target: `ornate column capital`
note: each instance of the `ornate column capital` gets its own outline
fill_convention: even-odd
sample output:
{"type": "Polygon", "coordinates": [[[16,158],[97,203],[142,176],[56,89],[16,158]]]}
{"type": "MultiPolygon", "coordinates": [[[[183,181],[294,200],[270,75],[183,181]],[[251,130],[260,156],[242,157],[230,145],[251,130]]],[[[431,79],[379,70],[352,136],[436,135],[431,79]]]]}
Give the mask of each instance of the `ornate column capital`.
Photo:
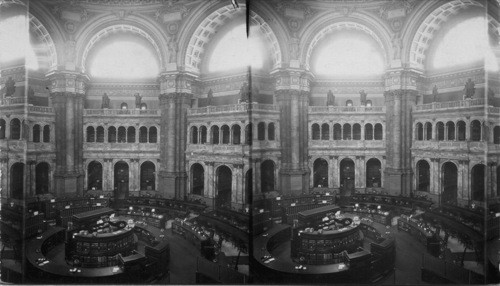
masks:
{"type": "Polygon", "coordinates": [[[306,70],[302,69],[294,69],[291,68],[287,69],[279,69],[271,72],[271,76],[275,79],[275,90],[300,90],[310,92],[310,85],[314,77],[312,73],[306,70]]]}
{"type": "Polygon", "coordinates": [[[422,78],[422,73],[416,70],[407,68],[399,68],[395,69],[390,69],[386,72],[385,77],[385,91],[394,90],[417,90],[421,82],[422,78]]]}
{"type": "Polygon", "coordinates": [[[89,82],[89,77],[85,74],[77,72],[67,71],[54,71],[47,74],[47,76],[51,82],[50,91],[51,94],[59,94],[64,93],[65,95],[69,94],[80,95],[85,95],[88,88],[89,82]]]}
{"type": "Polygon", "coordinates": [[[197,86],[197,82],[198,76],[194,74],[186,72],[172,71],[174,72],[169,72],[161,73],[158,78],[158,81],[160,85],[160,94],[179,93],[184,93],[193,94],[197,86]]]}

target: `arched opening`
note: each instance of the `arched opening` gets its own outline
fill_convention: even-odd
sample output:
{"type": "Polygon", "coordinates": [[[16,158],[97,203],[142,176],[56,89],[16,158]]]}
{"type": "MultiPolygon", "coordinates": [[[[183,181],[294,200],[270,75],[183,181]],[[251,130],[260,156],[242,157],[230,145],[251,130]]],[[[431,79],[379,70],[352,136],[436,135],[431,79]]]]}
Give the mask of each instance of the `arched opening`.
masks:
{"type": "Polygon", "coordinates": [[[249,123],[245,128],[245,136],[246,144],[248,145],[252,145],[253,139],[253,130],[252,123],[249,123]]]}
{"type": "Polygon", "coordinates": [[[275,140],[275,127],[274,123],[269,123],[268,126],[268,140],[273,141],[275,140]]]}
{"type": "Polygon", "coordinates": [[[493,139],[493,143],[496,144],[500,144],[500,126],[495,126],[493,132],[494,130],[493,134],[494,132],[493,137],[494,135],[493,139]]]}
{"type": "Polygon", "coordinates": [[[378,123],[376,125],[375,123],[374,134],[374,139],[377,140],[382,140],[383,138],[383,131],[382,124],[378,123]]]}
{"type": "Polygon", "coordinates": [[[149,143],[157,143],[158,137],[157,132],[157,128],[154,126],[153,126],[149,128],[149,143]]]}
{"type": "Polygon", "coordinates": [[[245,204],[249,204],[251,201],[251,197],[253,193],[253,172],[251,168],[246,172],[245,177],[245,192],[244,196],[245,204]]]}
{"type": "Polygon", "coordinates": [[[353,106],[353,101],[351,100],[347,100],[346,102],[346,106],[350,107],[353,106]]]}
{"type": "Polygon", "coordinates": [[[241,127],[238,125],[234,125],[232,126],[233,144],[237,145],[241,143],[241,127]]]}
{"type": "Polygon", "coordinates": [[[465,141],[466,139],[466,125],[464,121],[458,121],[457,124],[457,140],[460,141],[465,141]]]}
{"type": "Polygon", "coordinates": [[[262,193],[274,191],[275,185],[275,165],[273,161],[271,160],[267,160],[261,163],[261,191],[262,193]]]}
{"type": "Polygon", "coordinates": [[[216,173],[217,175],[216,179],[217,189],[217,193],[215,201],[215,208],[231,208],[232,186],[232,172],[229,167],[225,166],[219,166],[216,173]]]}
{"type": "Polygon", "coordinates": [[[229,144],[230,142],[230,131],[229,126],[225,125],[224,124],[221,128],[222,136],[222,144],[229,144]]]}
{"type": "Polygon", "coordinates": [[[378,159],[374,158],[367,160],[366,167],[366,185],[367,187],[378,188],[382,186],[381,183],[381,163],[378,159]]]}
{"type": "Polygon", "coordinates": [[[366,100],[366,104],[365,102],[366,106],[367,107],[371,107],[372,105],[372,101],[370,100],[366,100]]]}
{"type": "Polygon", "coordinates": [[[365,140],[373,140],[373,128],[372,124],[369,123],[365,125],[365,140]]]}
{"type": "Polygon", "coordinates": [[[105,142],[104,141],[104,128],[102,126],[98,126],[96,129],[96,142],[101,143],[105,142]]]}
{"type": "Polygon", "coordinates": [[[144,126],[143,126],[139,128],[139,143],[147,143],[148,141],[148,128],[144,126]]]}
{"type": "Polygon", "coordinates": [[[192,126],[190,131],[191,137],[191,144],[197,144],[198,142],[198,128],[196,126],[192,126]]]}
{"type": "Polygon", "coordinates": [[[97,161],[94,161],[90,162],[87,169],[88,182],[88,190],[102,190],[103,182],[103,168],[101,163],[97,161]]]}
{"type": "Polygon", "coordinates": [[[43,142],[46,143],[50,142],[50,131],[51,133],[50,127],[49,125],[45,125],[43,129],[43,142]]]}
{"type": "Polygon", "coordinates": [[[341,140],[342,138],[342,129],[340,124],[336,123],[335,125],[334,123],[333,134],[333,139],[336,140],[341,140]]]}
{"type": "Polygon", "coordinates": [[[219,127],[217,126],[212,126],[211,128],[212,142],[210,143],[215,144],[219,144],[219,127]]]}
{"type": "Polygon", "coordinates": [[[0,119],[0,139],[5,139],[6,121],[4,119],[0,119]]]}
{"type": "Polygon", "coordinates": [[[453,122],[449,121],[446,124],[447,129],[448,133],[447,136],[447,140],[455,140],[455,124],[453,122]]]}
{"type": "Polygon", "coordinates": [[[129,187],[129,166],[126,162],[120,161],[115,164],[114,171],[114,190],[115,194],[114,195],[115,199],[120,200],[122,200],[128,197],[129,187]]]}
{"type": "Polygon", "coordinates": [[[140,190],[155,190],[155,174],[156,174],[155,170],[155,166],[152,162],[148,161],[145,162],[141,164],[140,177],[140,190]]]}
{"type": "Polygon", "coordinates": [[[207,143],[207,130],[206,126],[201,126],[200,129],[200,143],[203,144],[207,143]]]}
{"type": "Polygon", "coordinates": [[[11,196],[12,198],[21,200],[24,199],[24,171],[25,167],[24,163],[21,163],[17,162],[19,163],[14,163],[11,168],[11,184],[10,182],[11,190],[11,196]]]}
{"type": "Polygon", "coordinates": [[[485,187],[487,178],[486,175],[486,166],[483,164],[477,164],[472,168],[471,173],[471,194],[472,198],[470,199],[477,201],[484,201],[485,197],[485,187]]]}
{"type": "Polygon", "coordinates": [[[445,162],[442,167],[442,187],[441,204],[447,204],[445,203],[455,204],[457,201],[457,168],[455,164],[451,162],[445,162]]]}
{"type": "Polygon", "coordinates": [[[430,166],[427,161],[423,160],[421,160],[417,162],[417,175],[416,173],[417,179],[417,191],[424,192],[430,192],[430,166]]]}
{"type": "Polygon", "coordinates": [[[340,189],[341,195],[345,195],[349,196],[354,190],[355,186],[355,166],[354,161],[348,158],[344,158],[340,163],[340,189]]]}
{"type": "Polygon", "coordinates": [[[88,127],[87,128],[86,132],[87,138],[87,142],[95,142],[95,131],[94,127],[90,126],[88,127]]]}
{"type": "Polygon", "coordinates": [[[142,110],[146,110],[147,108],[147,104],[145,103],[141,103],[140,108],[142,110]]]}
{"type": "Polygon", "coordinates": [[[357,123],[353,125],[353,140],[361,140],[361,128],[360,124],[357,123]]]}
{"type": "Polygon", "coordinates": [[[127,135],[126,128],[122,126],[121,125],[118,129],[118,143],[126,143],[127,137],[127,135]]]}
{"type": "Polygon", "coordinates": [[[443,141],[445,137],[444,123],[442,122],[438,122],[436,126],[437,134],[437,140],[439,141],[443,141]]]}
{"type": "Polygon", "coordinates": [[[117,138],[116,133],[116,128],[112,126],[108,128],[108,142],[111,143],[115,143],[117,138]]]}
{"type": "Polygon", "coordinates": [[[204,169],[202,165],[198,163],[196,163],[191,166],[191,185],[192,191],[191,189],[192,194],[203,196],[204,194],[204,169]]]}
{"type": "Polygon", "coordinates": [[[321,158],[319,158],[314,161],[313,168],[313,186],[316,187],[323,188],[327,188],[329,187],[328,182],[328,165],[327,161],[321,158]]]}
{"type": "Polygon", "coordinates": [[[45,162],[42,162],[36,165],[35,172],[36,176],[35,181],[35,191],[37,195],[45,194],[49,193],[49,173],[50,169],[49,164],[45,162]]]}
{"type": "Polygon", "coordinates": [[[257,127],[258,135],[258,140],[265,140],[265,123],[263,122],[259,122],[257,127]]]}
{"type": "Polygon", "coordinates": [[[416,140],[420,141],[423,140],[423,128],[422,123],[418,122],[420,123],[417,123],[416,128],[417,133],[416,136],[416,140]]]}
{"type": "Polygon", "coordinates": [[[329,125],[325,123],[321,125],[321,139],[324,140],[329,140],[329,125]]]}
{"type": "Polygon", "coordinates": [[[432,124],[430,122],[426,122],[425,125],[425,140],[432,140],[432,124]]]}
{"type": "Polygon", "coordinates": [[[343,140],[350,140],[352,139],[351,130],[351,125],[347,123],[343,125],[343,140]]]}
{"type": "Polygon", "coordinates": [[[36,124],[33,127],[33,142],[38,142],[36,143],[40,142],[40,137],[41,129],[40,125],[36,124]]]}
{"type": "Polygon", "coordinates": [[[471,123],[470,128],[470,140],[473,141],[480,141],[481,139],[481,122],[477,120],[473,120],[471,123]]]}
{"type": "Polygon", "coordinates": [[[134,127],[130,126],[129,128],[128,126],[127,133],[127,142],[130,143],[135,143],[135,141],[136,131],[134,127]]]}
{"type": "Polygon", "coordinates": [[[128,104],[124,102],[122,104],[121,102],[120,109],[124,110],[128,109],[128,104]]]}
{"type": "Polygon", "coordinates": [[[21,123],[19,119],[15,118],[11,120],[10,124],[11,132],[10,130],[11,139],[14,140],[20,140],[21,136],[21,123]]]}
{"type": "Polygon", "coordinates": [[[314,123],[311,128],[312,128],[312,140],[319,140],[320,138],[320,128],[318,124],[314,123]]]}

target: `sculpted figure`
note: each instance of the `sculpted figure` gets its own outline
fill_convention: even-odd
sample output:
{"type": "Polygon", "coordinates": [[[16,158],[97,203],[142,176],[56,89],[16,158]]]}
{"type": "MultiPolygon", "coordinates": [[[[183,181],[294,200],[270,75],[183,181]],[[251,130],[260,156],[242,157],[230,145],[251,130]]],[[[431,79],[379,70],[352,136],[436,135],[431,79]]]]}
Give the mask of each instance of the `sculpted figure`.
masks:
{"type": "Polygon", "coordinates": [[[364,90],[362,90],[358,93],[360,93],[360,99],[361,105],[364,105],[362,106],[366,105],[366,99],[367,95],[364,90]]]}
{"type": "Polygon", "coordinates": [[[213,103],[212,104],[213,96],[213,92],[211,88],[208,92],[207,97],[207,106],[211,106],[213,103]]]}
{"type": "Polygon", "coordinates": [[[135,98],[135,107],[139,109],[141,108],[141,103],[142,97],[138,94],[140,93],[136,93],[134,94],[135,98]]]}
{"type": "Polygon", "coordinates": [[[469,78],[465,85],[464,90],[465,99],[474,97],[475,92],[475,85],[473,81],[469,78]]]}
{"type": "Polygon", "coordinates": [[[433,94],[433,102],[436,102],[437,101],[437,97],[439,93],[438,94],[438,89],[436,85],[433,87],[432,96],[433,94]]]}
{"type": "Polygon", "coordinates": [[[5,83],[5,97],[7,97],[12,96],[15,92],[16,89],[15,82],[12,78],[13,77],[9,77],[5,83]]]}
{"type": "Polygon", "coordinates": [[[242,86],[240,90],[240,101],[243,102],[249,102],[249,93],[250,93],[248,84],[246,81],[242,86]]]}
{"type": "Polygon", "coordinates": [[[104,95],[102,97],[102,103],[101,108],[104,109],[108,109],[110,104],[110,100],[107,94],[108,93],[104,93],[104,95]]]}
{"type": "Polygon", "coordinates": [[[335,97],[333,94],[333,93],[330,89],[327,94],[327,100],[326,105],[328,106],[332,106],[334,105],[335,97]]]}

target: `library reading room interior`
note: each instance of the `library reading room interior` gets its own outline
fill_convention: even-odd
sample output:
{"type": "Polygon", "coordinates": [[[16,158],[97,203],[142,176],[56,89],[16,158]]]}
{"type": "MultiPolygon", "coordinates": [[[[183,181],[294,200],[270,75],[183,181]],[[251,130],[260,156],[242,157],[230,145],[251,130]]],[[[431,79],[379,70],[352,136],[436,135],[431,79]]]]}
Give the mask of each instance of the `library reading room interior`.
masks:
{"type": "Polygon", "coordinates": [[[2,282],[17,284],[278,284],[500,284],[500,0],[246,0],[0,0],[0,166],[1,212],[0,272],[2,282]]]}

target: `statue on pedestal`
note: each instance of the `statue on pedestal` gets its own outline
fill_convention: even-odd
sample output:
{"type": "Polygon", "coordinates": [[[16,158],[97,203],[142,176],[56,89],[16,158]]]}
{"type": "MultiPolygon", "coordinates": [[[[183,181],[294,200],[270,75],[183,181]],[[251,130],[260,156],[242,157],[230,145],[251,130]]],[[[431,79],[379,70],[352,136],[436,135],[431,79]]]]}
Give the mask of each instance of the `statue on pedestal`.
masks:
{"type": "Polygon", "coordinates": [[[138,94],[140,93],[136,93],[134,94],[135,98],[135,105],[136,109],[140,109],[141,107],[141,103],[142,97],[138,94]]]}
{"type": "Polygon", "coordinates": [[[330,89],[327,94],[327,100],[326,105],[329,106],[334,106],[335,97],[332,91],[330,89]]]}
{"type": "Polygon", "coordinates": [[[104,93],[103,97],[102,95],[102,101],[101,108],[104,109],[109,109],[110,101],[109,97],[108,97],[107,93],[104,93]]]}
{"type": "Polygon", "coordinates": [[[207,106],[211,106],[213,103],[212,104],[213,97],[213,93],[212,89],[209,89],[207,96],[207,106]]]}
{"type": "Polygon", "coordinates": [[[474,98],[473,97],[475,93],[475,83],[469,78],[465,85],[464,90],[464,99],[470,98],[474,98]]]}
{"type": "Polygon", "coordinates": [[[9,77],[5,83],[5,97],[7,97],[11,96],[15,93],[16,89],[15,82],[12,78],[13,77],[9,77]]]}
{"type": "Polygon", "coordinates": [[[245,82],[240,89],[240,94],[239,92],[240,98],[240,102],[249,102],[250,100],[250,92],[249,87],[247,82],[245,82]]]}
{"type": "Polygon", "coordinates": [[[360,102],[362,106],[365,106],[366,105],[366,101],[367,95],[364,90],[362,90],[358,93],[360,93],[360,102]]]}
{"type": "Polygon", "coordinates": [[[437,97],[439,93],[438,94],[438,89],[436,85],[433,88],[432,92],[433,98],[433,102],[437,102],[437,97]]]}

